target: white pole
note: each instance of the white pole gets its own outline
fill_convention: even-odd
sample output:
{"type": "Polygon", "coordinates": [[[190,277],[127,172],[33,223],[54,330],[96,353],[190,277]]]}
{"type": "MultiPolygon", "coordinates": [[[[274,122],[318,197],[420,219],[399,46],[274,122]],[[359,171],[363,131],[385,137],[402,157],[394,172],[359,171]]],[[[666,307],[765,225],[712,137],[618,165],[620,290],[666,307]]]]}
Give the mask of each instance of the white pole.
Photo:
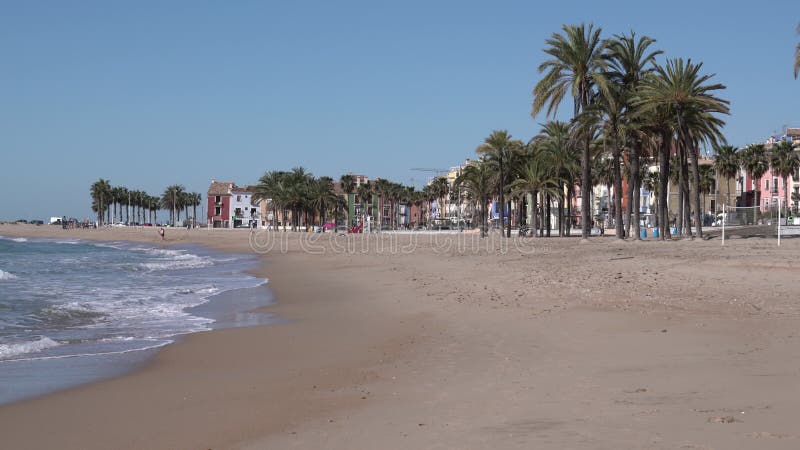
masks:
{"type": "Polygon", "coordinates": [[[777,231],[778,229],[777,245],[780,246],[781,236],[781,199],[779,199],[778,206],[779,206],[778,211],[778,222],[777,231]]]}
{"type": "Polygon", "coordinates": [[[725,237],[725,233],[726,213],[726,205],[723,205],[722,224],[722,245],[724,246],[725,237]]]}

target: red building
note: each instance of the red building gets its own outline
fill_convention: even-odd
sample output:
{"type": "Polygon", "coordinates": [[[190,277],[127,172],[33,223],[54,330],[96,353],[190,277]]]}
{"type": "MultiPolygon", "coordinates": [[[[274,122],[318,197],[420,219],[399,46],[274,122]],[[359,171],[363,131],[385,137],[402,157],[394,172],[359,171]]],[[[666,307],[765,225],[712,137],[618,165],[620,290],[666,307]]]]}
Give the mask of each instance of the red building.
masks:
{"type": "Polygon", "coordinates": [[[207,226],[215,228],[227,228],[231,227],[231,201],[232,191],[237,188],[234,182],[219,182],[212,180],[207,193],[207,226]]]}

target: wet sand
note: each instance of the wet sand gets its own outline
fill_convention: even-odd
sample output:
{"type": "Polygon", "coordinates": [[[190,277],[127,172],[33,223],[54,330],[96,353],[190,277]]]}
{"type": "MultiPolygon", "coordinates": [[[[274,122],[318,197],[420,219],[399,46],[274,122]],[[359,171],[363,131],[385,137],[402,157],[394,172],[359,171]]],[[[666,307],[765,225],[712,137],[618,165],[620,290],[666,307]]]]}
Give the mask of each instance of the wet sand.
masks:
{"type": "MultiPolygon", "coordinates": [[[[771,239],[732,239],[722,248],[719,241],[620,242],[608,236],[583,243],[576,239],[480,240],[475,236],[437,235],[435,242],[425,235],[329,236],[283,233],[264,256],[258,274],[268,278],[278,302],[266,310],[288,320],[278,325],[200,332],[162,350],[149,365],[130,375],[0,407],[0,433],[4,448],[140,449],[317,448],[445,449],[454,448],[705,449],[800,448],[800,435],[794,422],[800,407],[800,297],[796,292],[800,239],[785,239],[779,248],[771,239]]],[[[63,230],[44,226],[2,225],[0,235],[72,237],[105,240],[135,240],[162,245],[154,229],[63,230]]],[[[252,251],[247,230],[167,230],[167,245],[191,242],[230,252],[252,251]]]]}

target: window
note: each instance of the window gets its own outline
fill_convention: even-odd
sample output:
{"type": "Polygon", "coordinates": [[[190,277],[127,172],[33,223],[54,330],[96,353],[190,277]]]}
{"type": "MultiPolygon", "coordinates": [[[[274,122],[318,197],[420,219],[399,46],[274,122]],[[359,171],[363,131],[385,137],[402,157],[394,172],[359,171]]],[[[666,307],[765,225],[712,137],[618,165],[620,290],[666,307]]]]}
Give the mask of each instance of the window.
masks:
{"type": "Polygon", "coordinates": [[[769,179],[766,179],[765,181],[765,185],[764,189],[767,191],[769,191],[769,179]]]}
{"type": "Polygon", "coordinates": [[[217,216],[221,215],[221,207],[215,207],[214,214],[216,216],[217,216]]]}
{"type": "Polygon", "coordinates": [[[219,203],[221,202],[221,198],[218,194],[216,197],[215,195],[215,203],[219,203]]]}
{"type": "Polygon", "coordinates": [[[237,202],[241,202],[241,195],[237,195],[237,202]]]}

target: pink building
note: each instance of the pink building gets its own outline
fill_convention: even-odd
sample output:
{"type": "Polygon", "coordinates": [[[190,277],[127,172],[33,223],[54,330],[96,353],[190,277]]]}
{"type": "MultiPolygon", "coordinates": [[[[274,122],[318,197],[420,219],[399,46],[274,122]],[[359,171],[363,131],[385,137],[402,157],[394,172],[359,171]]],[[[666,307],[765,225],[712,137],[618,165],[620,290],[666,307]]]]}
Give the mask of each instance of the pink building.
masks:
{"type": "MultiPolygon", "coordinates": [[[[741,194],[741,199],[738,206],[759,206],[762,211],[778,207],[779,203],[782,204],[784,198],[788,198],[790,208],[797,209],[799,205],[792,198],[792,193],[800,193],[800,173],[796,172],[788,178],[785,186],[782,178],[772,172],[771,168],[758,180],[754,180],[747,171],[742,170],[737,189],[741,194]]],[[[796,149],[800,148],[800,128],[788,128],[784,133],[773,135],[764,143],[768,149],[780,141],[788,141],[793,143],[796,149]]]]}

